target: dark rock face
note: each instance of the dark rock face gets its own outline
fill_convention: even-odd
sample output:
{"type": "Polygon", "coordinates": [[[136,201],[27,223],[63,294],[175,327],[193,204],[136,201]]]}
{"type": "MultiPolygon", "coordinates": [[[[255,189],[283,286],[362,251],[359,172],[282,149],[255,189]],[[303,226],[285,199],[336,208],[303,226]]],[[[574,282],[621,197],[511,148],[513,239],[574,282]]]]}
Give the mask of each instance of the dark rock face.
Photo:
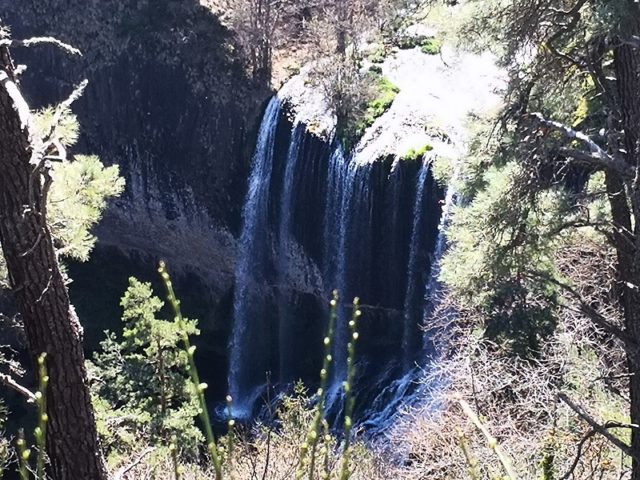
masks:
{"type": "Polygon", "coordinates": [[[153,268],[159,258],[166,259],[179,284],[197,287],[202,330],[216,332],[215,349],[221,355],[227,343],[228,316],[219,314],[232,292],[237,237],[250,160],[262,106],[271,93],[266,86],[253,83],[247,76],[234,48],[232,35],[209,10],[193,0],[0,0],[0,19],[11,27],[14,38],[52,35],[79,48],[85,56],[73,58],[49,46],[13,52],[17,62],[28,65],[22,84],[34,109],[63,100],[84,77],[91,82],[85,94],[74,107],[81,125],[82,137],[74,153],[97,153],[105,164],[118,164],[127,183],[126,193],[112,205],[96,232],[100,242],[90,264],[71,267],[76,280],[72,293],[79,305],[88,305],[78,309],[88,331],[100,332],[107,326],[117,325],[116,311],[94,311],[84,299],[97,297],[116,306],[129,274],[139,274],[146,280],[153,279],[153,268]]]}

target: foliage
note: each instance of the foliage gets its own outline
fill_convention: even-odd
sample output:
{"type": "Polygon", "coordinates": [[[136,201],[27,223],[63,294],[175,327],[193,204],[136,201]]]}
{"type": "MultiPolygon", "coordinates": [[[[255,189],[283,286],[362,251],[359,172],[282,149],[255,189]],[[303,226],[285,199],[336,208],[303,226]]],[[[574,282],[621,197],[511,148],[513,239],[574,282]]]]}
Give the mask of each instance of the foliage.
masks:
{"type": "Polygon", "coordinates": [[[453,160],[445,156],[438,156],[433,160],[432,167],[434,178],[438,184],[444,188],[445,187],[454,183],[455,179],[455,164],[453,160]]]}
{"type": "MultiPolygon", "coordinates": [[[[601,424],[610,419],[634,423],[637,384],[624,381],[613,385],[599,379],[637,371],[635,347],[629,347],[625,334],[636,330],[638,297],[636,289],[623,282],[638,283],[625,265],[637,262],[638,250],[629,244],[637,241],[637,184],[637,154],[627,147],[637,136],[637,122],[629,124],[630,112],[637,108],[638,77],[624,75],[637,61],[637,51],[610,41],[637,35],[640,26],[637,2],[539,2],[487,0],[465,4],[472,12],[460,36],[470,45],[494,50],[509,77],[504,109],[491,127],[471,141],[471,153],[462,163],[457,187],[464,199],[456,209],[448,235],[451,247],[442,264],[442,278],[450,290],[461,320],[470,322],[457,340],[474,344],[463,361],[475,363],[475,355],[483,356],[471,371],[471,385],[459,386],[481,410],[512,445],[519,445],[514,435],[525,437],[536,458],[524,451],[514,455],[527,478],[548,478],[556,472],[564,478],[621,478],[629,473],[629,459],[612,449],[603,437],[592,439],[594,433],[576,436],[574,420],[547,410],[560,390],[584,405],[601,424]],[[512,372],[496,363],[501,359],[518,363],[512,372]],[[523,401],[530,392],[545,392],[540,399],[523,401]],[[580,444],[575,462],[570,461],[574,444],[580,444]],[[620,225],[628,225],[626,235],[618,234],[620,225]],[[545,405],[536,414],[529,405],[545,405]],[[619,400],[630,397],[632,408],[619,400]],[[547,372],[533,372],[546,364],[547,372]],[[486,398],[477,389],[491,391],[486,398]],[[609,349],[616,352],[612,363],[609,349]],[[533,427],[527,421],[536,417],[533,427]]],[[[625,431],[620,435],[637,452],[638,442],[625,431]]],[[[555,408],[571,412],[566,401],[555,408]]],[[[498,474],[488,468],[482,477],[498,474]]],[[[453,411],[448,421],[456,421],[453,411]]]]}
{"type": "Polygon", "coordinates": [[[96,239],[89,230],[98,222],[107,206],[107,199],[119,195],[124,187],[124,181],[119,175],[118,166],[104,167],[97,156],[76,156],[73,162],[61,163],[53,170],[54,182],[51,190],[49,211],[51,218],[51,229],[55,239],[63,246],[59,250],[61,255],[81,261],[87,261],[96,239]]]}
{"type": "MultiPolygon", "coordinates": [[[[477,332],[476,325],[482,322],[482,315],[459,304],[450,294],[444,299],[436,316],[436,325],[447,325],[436,333],[436,343],[442,347],[442,358],[424,380],[430,384],[444,384],[424,406],[404,415],[391,435],[391,450],[397,445],[402,455],[414,459],[408,465],[391,467],[388,478],[411,479],[437,479],[441,478],[474,479],[504,478],[492,445],[461,410],[458,399],[465,399],[479,415],[482,422],[512,460],[519,479],[561,478],[568,473],[576,456],[576,444],[582,440],[588,427],[575,413],[557,400],[557,392],[561,391],[579,403],[599,421],[614,420],[625,422],[625,400],[616,393],[624,383],[608,384],[608,379],[624,371],[624,351],[619,343],[595,329],[589,319],[578,313],[563,316],[560,324],[553,334],[542,340],[541,353],[536,361],[518,358],[477,332]],[[552,470],[556,472],[554,477],[543,477],[552,470]]],[[[628,474],[629,461],[621,459],[619,451],[604,438],[592,436],[586,442],[571,478],[590,480],[603,479],[612,480],[628,474]]],[[[586,260],[602,246],[578,241],[562,252],[568,263],[574,263],[577,271],[589,272],[581,286],[595,293],[594,299],[610,286],[602,284],[603,274],[599,266],[603,258],[586,260]]]]}
{"type": "MultiPolygon", "coordinates": [[[[361,314],[358,299],[354,299],[352,319],[349,323],[350,339],[347,346],[348,377],[344,384],[345,394],[345,439],[340,449],[337,437],[330,433],[328,424],[324,417],[324,408],[333,359],[331,355],[337,317],[338,295],[334,292],[327,335],[323,340],[325,351],[323,367],[320,373],[321,385],[315,398],[310,398],[305,387],[300,383],[296,384],[293,395],[281,398],[272,418],[264,425],[255,425],[252,431],[245,435],[235,429],[235,421],[230,416],[226,438],[213,438],[207,404],[203,396],[207,386],[199,382],[196,364],[193,360],[195,348],[189,345],[188,335],[195,332],[195,323],[183,318],[165,265],[162,262],[159,270],[167,289],[167,297],[175,313],[174,326],[178,326],[177,332],[167,325],[158,330],[155,315],[162,307],[162,302],[152,295],[150,285],[131,279],[129,288],[122,301],[125,322],[124,343],[118,344],[112,334],[108,336],[103,349],[92,368],[103,375],[100,380],[115,382],[114,373],[131,377],[125,364],[132,362],[126,348],[138,352],[137,361],[142,349],[149,354],[149,339],[161,338],[167,350],[175,346],[175,334],[182,337],[182,350],[189,358],[188,367],[192,389],[199,399],[198,409],[203,421],[212,462],[211,468],[199,464],[193,456],[185,455],[189,440],[197,443],[198,439],[185,437],[184,432],[172,432],[169,448],[154,448],[167,445],[167,435],[160,435],[157,443],[146,431],[153,428],[158,416],[166,417],[168,413],[159,412],[152,399],[139,399],[136,391],[128,386],[133,383],[140,389],[136,379],[125,378],[121,385],[111,385],[106,391],[103,383],[99,386],[98,411],[108,421],[118,414],[125,413],[123,408],[116,410],[112,404],[125,404],[130,412],[131,420],[140,422],[138,429],[130,432],[131,438],[118,440],[121,455],[112,455],[112,461],[126,465],[125,442],[132,452],[137,447],[142,452],[132,468],[138,466],[154,472],[154,478],[170,478],[177,480],[192,475],[196,478],[255,478],[259,472],[262,479],[289,478],[295,474],[296,478],[318,478],[348,480],[352,478],[371,478],[373,457],[368,450],[358,443],[352,444],[351,434],[353,423],[351,418],[355,400],[352,389],[356,374],[355,346],[359,336],[357,322],[361,314]],[[144,419],[133,405],[142,401],[150,416],[144,419]],[[169,342],[163,337],[168,330],[173,331],[169,342]],[[300,451],[300,456],[290,455],[294,450],[300,451]],[[154,326],[161,334],[153,336],[154,326]]],[[[160,397],[168,398],[169,391],[160,390],[160,397]]],[[[232,411],[231,398],[227,397],[229,416],[232,411]]],[[[175,400],[167,409],[181,408],[175,400]]],[[[153,375],[158,376],[162,373],[155,371],[148,376],[153,384],[153,375]]],[[[145,361],[152,364],[155,350],[145,361]]]]}
{"type": "Polygon", "coordinates": [[[347,119],[340,130],[340,135],[344,145],[348,150],[353,147],[369,127],[390,108],[397,95],[400,91],[398,87],[385,77],[373,74],[369,78],[370,89],[368,99],[352,110],[352,117],[347,119]]]}
{"type": "Polygon", "coordinates": [[[436,55],[441,53],[442,47],[442,41],[438,39],[434,38],[430,38],[423,41],[420,48],[423,53],[430,55],[436,55]]]}
{"type": "Polygon", "coordinates": [[[390,40],[402,35],[408,27],[424,20],[430,9],[435,2],[432,0],[379,0],[377,3],[377,27],[385,39],[390,40]]]}
{"type": "Polygon", "coordinates": [[[422,160],[426,153],[433,150],[433,146],[429,144],[426,144],[418,148],[412,147],[408,150],[406,154],[402,156],[402,161],[415,162],[422,160]]]}
{"type": "Polygon", "coordinates": [[[384,62],[387,56],[387,50],[384,45],[380,45],[375,48],[375,50],[369,54],[368,58],[372,63],[377,64],[385,63],[384,62]]]}
{"type": "Polygon", "coordinates": [[[540,282],[541,278],[557,278],[557,272],[554,261],[555,250],[563,243],[562,227],[571,208],[571,196],[561,188],[532,193],[528,202],[514,202],[514,198],[522,198],[521,182],[526,172],[513,161],[501,167],[491,167],[482,177],[485,187],[464,205],[457,208],[447,235],[453,247],[442,261],[442,278],[460,300],[470,308],[477,308],[484,312],[486,334],[491,338],[511,343],[513,350],[522,354],[539,349],[539,336],[547,336],[552,333],[557,319],[553,311],[558,299],[556,286],[547,282],[540,282]]]}
{"type": "MultiPolygon", "coordinates": [[[[216,441],[213,434],[211,420],[209,414],[205,396],[205,391],[208,387],[206,383],[201,383],[194,358],[196,347],[191,345],[189,336],[190,332],[188,326],[189,321],[182,316],[180,303],[176,297],[170,277],[164,262],[160,262],[159,272],[167,290],[167,298],[170,304],[174,314],[174,320],[178,327],[182,340],[183,352],[186,353],[188,360],[187,368],[192,389],[196,396],[198,403],[198,412],[204,430],[207,443],[207,448],[211,458],[216,475],[217,480],[222,480],[222,476],[221,461],[216,441]]],[[[172,450],[177,450],[177,440],[173,439],[172,450]]],[[[175,461],[176,475],[178,477],[178,465],[175,461]]],[[[231,398],[227,403],[231,403],[231,398]]]]}
{"type": "Polygon", "coordinates": [[[154,295],[150,284],[130,278],[128,289],[120,302],[124,310],[122,340],[118,340],[115,334],[107,332],[107,336],[89,366],[93,377],[92,388],[99,432],[108,451],[117,454],[123,454],[140,445],[168,445],[170,438],[176,437],[186,456],[195,454],[202,435],[194,424],[194,419],[198,414],[198,403],[187,373],[188,355],[181,346],[183,335],[194,335],[198,333],[195,320],[164,320],[157,317],[164,303],[154,295]]]}
{"type": "MultiPolygon", "coordinates": [[[[97,240],[90,232],[91,228],[96,225],[104,213],[109,199],[119,196],[124,189],[124,180],[119,174],[119,169],[117,165],[105,167],[96,156],[79,155],[62,162],[56,162],[53,166],[51,175],[53,180],[48,197],[48,221],[56,248],[60,256],[80,261],[86,261],[97,240]]],[[[79,126],[76,117],[67,110],[63,114],[53,133],[63,148],[71,147],[77,142],[79,135],[79,126]]],[[[35,128],[40,133],[48,131],[56,109],[49,107],[34,115],[35,128]]],[[[0,288],[8,288],[7,275],[4,259],[0,255],[0,288]]]]}

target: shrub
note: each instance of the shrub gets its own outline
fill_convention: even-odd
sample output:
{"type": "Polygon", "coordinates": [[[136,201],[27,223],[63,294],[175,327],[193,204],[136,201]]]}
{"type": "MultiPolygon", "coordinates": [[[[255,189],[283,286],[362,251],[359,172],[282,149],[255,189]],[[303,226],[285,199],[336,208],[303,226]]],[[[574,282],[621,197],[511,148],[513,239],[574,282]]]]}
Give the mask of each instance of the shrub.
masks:
{"type": "Polygon", "coordinates": [[[369,67],[369,71],[374,74],[381,75],[382,75],[382,67],[379,66],[374,64],[369,67]]]}
{"type": "Polygon", "coordinates": [[[386,78],[379,75],[374,74],[371,82],[373,94],[371,98],[362,109],[363,113],[353,120],[351,124],[347,124],[342,130],[341,138],[344,146],[348,151],[355,145],[369,127],[390,108],[400,90],[396,85],[386,78]]]}
{"type": "Polygon", "coordinates": [[[412,49],[418,46],[421,46],[424,42],[428,40],[428,37],[422,35],[414,36],[405,35],[400,37],[396,39],[396,45],[401,49],[412,49]]]}
{"type": "Polygon", "coordinates": [[[370,54],[369,59],[372,63],[383,63],[385,60],[387,55],[387,51],[385,47],[382,45],[378,47],[370,54]]]}

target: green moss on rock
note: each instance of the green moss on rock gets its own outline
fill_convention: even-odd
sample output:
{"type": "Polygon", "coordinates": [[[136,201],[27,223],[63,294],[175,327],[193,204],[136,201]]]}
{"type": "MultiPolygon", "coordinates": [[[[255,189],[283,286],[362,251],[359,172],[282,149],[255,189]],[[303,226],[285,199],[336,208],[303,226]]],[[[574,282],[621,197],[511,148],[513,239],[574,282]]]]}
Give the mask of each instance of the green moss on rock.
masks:
{"type": "Polygon", "coordinates": [[[414,162],[418,161],[422,159],[426,153],[433,150],[433,146],[429,144],[426,144],[419,148],[413,147],[408,150],[406,154],[401,157],[402,161],[414,162]]]}
{"type": "Polygon", "coordinates": [[[421,51],[426,54],[431,55],[436,55],[441,53],[442,47],[442,40],[435,38],[430,38],[426,40],[421,44],[421,51]]]}

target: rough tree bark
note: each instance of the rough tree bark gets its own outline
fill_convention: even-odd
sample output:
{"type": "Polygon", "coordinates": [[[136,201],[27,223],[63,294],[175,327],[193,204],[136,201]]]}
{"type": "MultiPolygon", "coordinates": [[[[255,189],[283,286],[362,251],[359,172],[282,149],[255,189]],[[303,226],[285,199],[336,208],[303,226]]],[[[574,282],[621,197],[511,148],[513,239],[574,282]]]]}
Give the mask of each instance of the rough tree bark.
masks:
{"type": "MultiPolygon", "coordinates": [[[[640,425],[640,183],[640,49],[627,44],[623,44],[614,50],[614,68],[617,81],[619,112],[624,139],[624,156],[627,164],[635,170],[635,179],[626,189],[623,183],[609,174],[607,181],[607,186],[614,223],[620,285],[620,299],[624,314],[625,330],[634,341],[635,345],[627,345],[630,380],[630,419],[632,424],[640,425]]],[[[633,36],[640,34],[640,6],[629,0],[626,6],[627,27],[633,30],[624,33],[633,36]]],[[[631,432],[631,448],[636,454],[640,454],[640,431],[635,427],[631,432]]],[[[640,480],[640,462],[634,459],[631,480],[640,480]]]]}
{"type": "Polygon", "coordinates": [[[51,235],[46,222],[46,193],[49,183],[42,151],[37,148],[39,141],[31,125],[31,115],[15,81],[15,70],[8,48],[0,45],[0,239],[16,302],[23,321],[31,356],[35,358],[46,351],[49,380],[47,398],[47,412],[49,421],[47,435],[47,451],[50,463],[48,472],[55,480],[108,479],[107,473],[99,448],[94,415],[90,399],[82,347],[82,332],[59,267],[51,235]]]}

